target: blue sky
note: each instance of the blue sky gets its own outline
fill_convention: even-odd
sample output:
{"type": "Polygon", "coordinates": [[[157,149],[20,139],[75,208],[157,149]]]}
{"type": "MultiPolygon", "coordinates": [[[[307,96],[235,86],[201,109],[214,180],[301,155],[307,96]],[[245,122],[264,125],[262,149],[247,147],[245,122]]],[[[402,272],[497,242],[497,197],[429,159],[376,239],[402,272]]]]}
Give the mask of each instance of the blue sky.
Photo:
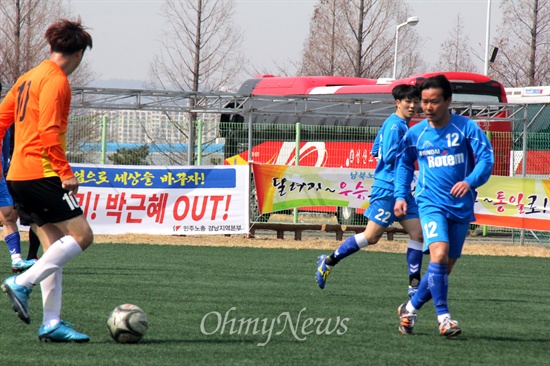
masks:
{"type": "MultiPolygon", "coordinates": [[[[162,33],[163,19],[159,14],[163,0],[63,0],[71,6],[72,14],[81,16],[84,24],[89,27],[94,40],[93,50],[86,55],[98,75],[99,83],[112,79],[134,80],[132,87],[138,87],[147,77],[148,66],[153,54],[159,49],[159,41],[162,33]]],[[[243,31],[245,39],[243,47],[243,51],[252,64],[268,69],[276,63],[283,64],[289,60],[295,60],[302,50],[309,28],[309,23],[316,0],[235,0],[236,14],[234,21],[243,31]]],[[[471,45],[483,53],[485,45],[485,33],[487,17],[487,0],[409,0],[405,2],[412,8],[411,15],[419,16],[420,22],[415,27],[424,43],[424,58],[428,61],[438,58],[440,45],[448,36],[456,21],[458,13],[464,21],[465,32],[469,37],[471,45]]],[[[496,35],[496,28],[501,20],[500,11],[500,0],[491,0],[491,38],[496,35]]],[[[479,72],[483,73],[483,62],[479,62],[479,72]]]]}

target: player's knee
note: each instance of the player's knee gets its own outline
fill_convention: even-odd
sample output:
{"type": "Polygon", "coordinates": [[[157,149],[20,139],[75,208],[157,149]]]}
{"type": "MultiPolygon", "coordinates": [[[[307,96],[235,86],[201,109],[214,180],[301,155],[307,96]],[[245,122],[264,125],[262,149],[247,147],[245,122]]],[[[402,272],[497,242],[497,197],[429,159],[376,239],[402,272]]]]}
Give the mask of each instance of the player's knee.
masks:
{"type": "Polygon", "coordinates": [[[366,236],[367,241],[369,245],[374,245],[378,243],[381,238],[381,235],[368,235],[370,236],[366,236]]]}
{"type": "Polygon", "coordinates": [[[90,246],[93,242],[94,237],[93,233],[91,229],[89,229],[84,232],[79,243],[81,246],[83,250],[90,246]]]}
{"type": "Polygon", "coordinates": [[[430,261],[433,262],[443,264],[448,264],[449,259],[447,254],[439,252],[440,253],[433,253],[430,248],[430,261]]]}
{"type": "Polygon", "coordinates": [[[69,234],[73,237],[83,250],[84,250],[90,246],[93,242],[94,235],[91,229],[88,225],[79,228],[79,230],[69,234]]]}
{"type": "Polygon", "coordinates": [[[0,222],[3,224],[1,225],[7,226],[16,222],[16,216],[14,210],[4,210],[1,212],[2,214],[0,217],[0,222]]]}

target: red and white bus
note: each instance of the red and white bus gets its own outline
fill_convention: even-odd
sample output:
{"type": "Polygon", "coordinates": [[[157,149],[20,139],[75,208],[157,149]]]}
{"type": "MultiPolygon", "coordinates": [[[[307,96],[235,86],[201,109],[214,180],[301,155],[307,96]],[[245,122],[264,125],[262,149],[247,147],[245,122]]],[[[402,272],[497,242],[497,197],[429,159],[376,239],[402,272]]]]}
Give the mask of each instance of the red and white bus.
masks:
{"type": "MultiPolygon", "coordinates": [[[[506,143],[494,144],[497,162],[494,173],[507,174],[509,170],[510,140],[510,123],[494,120],[506,116],[499,107],[488,110],[487,106],[506,102],[506,94],[502,84],[484,75],[460,72],[431,72],[397,80],[323,76],[277,77],[270,75],[264,75],[245,81],[238,92],[243,98],[242,105],[228,105],[233,108],[238,107],[243,109],[243,114],[223,114],[220,121],[220,133],[225,139],[225,164],[246,164],[250,162],[289,165],[297,164],[307,166],[341,167],[375,169],[376,161],[371,155],[372,143],[381,125],[388,116],[396,110],[391,92],[394,86],[400,84],[419,85],[425,78],[442,73],[451,81],[453,89],[453,101],[462,114],[481,114],[481,127],[502,139],[507,139],[506,143]],[[299,121],[299,157],[296,156],[296,125],[299,121]],[[247,139],[252,132],[252,141],[247,139]]],[[[323,207],[307,207],[299,210],[336,213],[341,224],[365,224],[363,216],[345,208],[323,207]]]]}

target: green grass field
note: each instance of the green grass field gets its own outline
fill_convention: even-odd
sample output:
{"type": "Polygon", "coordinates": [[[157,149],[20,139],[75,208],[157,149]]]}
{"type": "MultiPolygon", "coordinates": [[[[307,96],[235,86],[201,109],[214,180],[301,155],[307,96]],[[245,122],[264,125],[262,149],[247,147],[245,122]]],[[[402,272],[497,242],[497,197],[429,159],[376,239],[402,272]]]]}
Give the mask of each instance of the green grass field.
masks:
{"type": "MultiPolygon", "coordinates": [[[[545,365],[549,363],[550,349],[548,259],[534,258],[465,256],[459,261],[451,278],[450,309],[464,331],[460,337],[449,340],[438,336],[434,306],[430,302],[420,312],[414,336],[403,336],[397,332],[398,319],[396,309],[406,298],[407,275],[404,255],[363,251],[345,260],[333,271],[324,290],[318,288],[313,277],[318,250],[305,250],[103,244],[97,244],[64,267],[63,319],[76,324],[76,329],[92,337],[88,344],[43,344],[38,341],[37,331],[41,321],[41,297],[39,287],[35,288],[30,303],[32,323],[26,326],[11,309],[7,296],[0,292],[0,315],[2,326],[0,337],[0,365],[332,365],[545,365]],[[106,329],[107,314],[121,303],[134,303],[143,308],[149,317],[150,329],[140,345],[113,344],[106,329]],[[239,332],[239,319],[251,320],[247,333],[245,324],[239,332]],[[227,321],[222,334],[223,319],[228,311],[227,321]],[[254,333],[253,319],[259,319],[254,333]]],[[[10,276],[8,254],[6,249],[0,259],[2,278],[10,276]]]]}

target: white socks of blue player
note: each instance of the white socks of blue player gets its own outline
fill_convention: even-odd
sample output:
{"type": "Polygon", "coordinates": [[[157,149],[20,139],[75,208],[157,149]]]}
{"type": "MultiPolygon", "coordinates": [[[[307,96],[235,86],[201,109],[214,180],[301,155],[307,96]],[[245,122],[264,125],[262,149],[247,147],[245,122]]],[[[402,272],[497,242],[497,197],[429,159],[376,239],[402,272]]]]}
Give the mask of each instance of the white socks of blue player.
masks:
{"type": "Polygon", "coordinates": [[[50,327],[54,326],[60,322],[60,316],[62,301],[62,268],[59,268],[39,283],[42,291],[43,309],[43,325],[46,327],[50,327]]]}
{"type": "MultiPolygon", "coordinates": [[[[408,313],[416,314],[418,310],[412,305],[411,301],[408,301],[405,307],[408,313]]],[[[451,318],[450,315],[450,313],[444,313],[446,314],[437,315],[438,321],[438,323],[442,323],[446,318],[451,318]]]]}
{"type": "Polygon", "coordinates": [[[364,233],[359,233],[354,236],[355,239],[358,247],[360,248],[364,248],[368,246],[368,242],[366,238],[364,233]]]}
{"type": "Polygon", "coordinates": [[[414,249],[414,250],[418,250],[422,251],[423,247],[423,243],[409,239],[407,243],[407,248],[414,249]]]}
{"type": "Polygon", "coordinates": [[[418,309],[414,308],[414,307],[411,302],[410,300],[409,300],[406,305],[405,307],[407,311],[407,312],[411,313],[416,314],[416,313],[418,309]]]}
{"type": "Polygon", "coordinates": [[[82,250],[80,246],[72,236],[67,235],[53,243],[50,247],[36,263],[36,264],[22,274],[17,276],[15,280],[16,284],[30,288],[41,282],[56,271],[62,268],[65,263],[82,253],[82,250]]]}

